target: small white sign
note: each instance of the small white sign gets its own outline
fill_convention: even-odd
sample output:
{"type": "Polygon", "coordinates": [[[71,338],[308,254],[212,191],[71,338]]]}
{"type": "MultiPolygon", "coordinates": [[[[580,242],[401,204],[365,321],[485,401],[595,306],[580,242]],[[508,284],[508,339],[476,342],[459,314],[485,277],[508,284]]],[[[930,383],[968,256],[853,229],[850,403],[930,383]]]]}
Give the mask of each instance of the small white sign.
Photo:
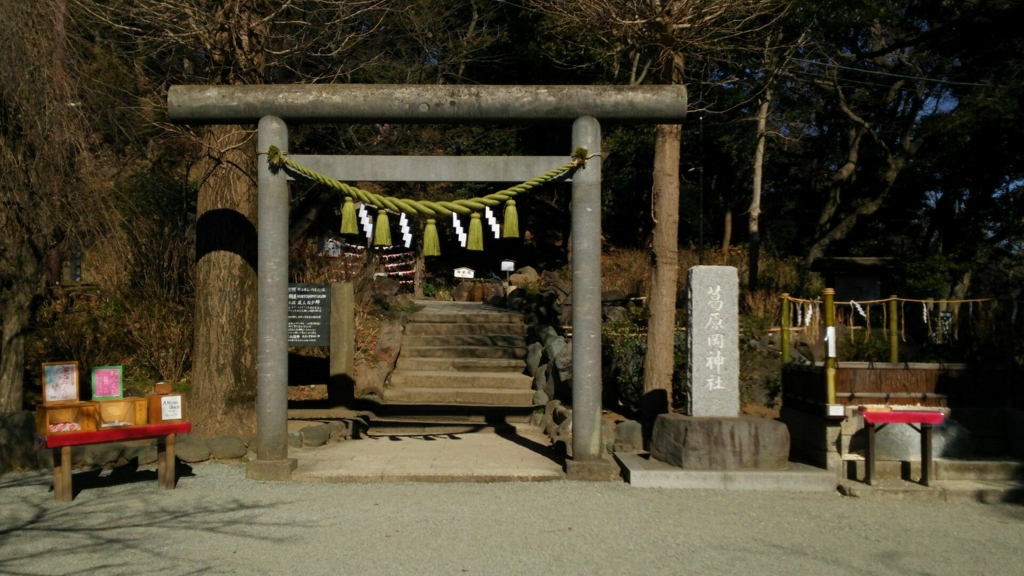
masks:
{"type": "Polygon", "coordinates": [[[473,279],[475,276],[475,270],[465,267],[461,267],[454,270],[454,277],[459,278],[473,279]]]}
{"type": "Polygon", "coordinates": [[[182,419],[182,409],[181,396],[165,396],[161,398],[161,419],[165,421],[170,420],[177,420],[182,419]]]}
{"type": "Polygon", "coordinates": [[[834,327],[827,327],[825,337],[827,344],[827,358],[836,358],[836,333],[834,327]]]}
{"type": "Polygon", "coordinates": [[[515,262],[511,260],[504,260],[501,264],[501,271],[511,272],[515,272],[515,262]]]}
{"type": "Polygon", "coordinates": [[[828,417],[833,418],[841,418],[845,416],[845,408],[843,405],[833,404],[828,404],[827,407],[827,413],[828,417]]]}

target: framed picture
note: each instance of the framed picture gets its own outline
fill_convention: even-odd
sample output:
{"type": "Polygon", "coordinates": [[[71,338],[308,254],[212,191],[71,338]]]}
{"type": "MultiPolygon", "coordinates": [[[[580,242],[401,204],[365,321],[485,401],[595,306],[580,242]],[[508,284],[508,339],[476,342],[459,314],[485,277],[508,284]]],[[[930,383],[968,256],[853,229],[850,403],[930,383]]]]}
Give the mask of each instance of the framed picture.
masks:
{"type": "Polygon", "coordinates": [[[99,400],[121,399],[123,397],[122,376],[122,366],[102,366],[92,368],[92,400],[99,400]]]}
{"type": "Polygon", "coordinates": [[[43,405],[49,405],[73,402],[77,402],[79,398],[79,386],[78,365],[77,361],[63,361],[63,362],[42,363],[43,405]]]}

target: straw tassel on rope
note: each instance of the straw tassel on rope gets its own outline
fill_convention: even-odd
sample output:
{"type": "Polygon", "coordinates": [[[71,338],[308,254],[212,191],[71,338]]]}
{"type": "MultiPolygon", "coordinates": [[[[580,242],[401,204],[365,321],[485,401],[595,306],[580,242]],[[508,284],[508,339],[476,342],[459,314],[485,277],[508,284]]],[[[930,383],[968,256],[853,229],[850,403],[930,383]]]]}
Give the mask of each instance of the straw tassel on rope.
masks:
{"type": "Polygon", "coordinates": [[[438,232],[436,226],[435,219],[429,218],[426,222],[426,226],[424,231],[423,250],[424,256],[439,256],[440,252],[438,232]]]}
{"type": "Polygon", "coordinates": [[[467,250],[482,251],[483,249],[483,244],[482,240],[483,236],[481,216],[479,212],[474,212],[471,217],[468,236],[467,250]]]}
{"type": "Polygon", "coordinates": [[[354,203],[351,197],[345,197],[341,212],[342,212],[342,219],[340,233],[345,234],[359,234],[356,212],[354,203]]]}
{"type": "Polygon", "coordinates": [[[386,210],[380,209],[378,213],[375,230],[374,243],[375,246],[392,246],[389,221],[386,210]]]}
{"type": "Polygon", "coordinates": [[[518,218],[516,206],[516,202],[513,200],[507,200],[504,215],[504,225],[503,238],[519,238],[519,233],[518,218]]]}

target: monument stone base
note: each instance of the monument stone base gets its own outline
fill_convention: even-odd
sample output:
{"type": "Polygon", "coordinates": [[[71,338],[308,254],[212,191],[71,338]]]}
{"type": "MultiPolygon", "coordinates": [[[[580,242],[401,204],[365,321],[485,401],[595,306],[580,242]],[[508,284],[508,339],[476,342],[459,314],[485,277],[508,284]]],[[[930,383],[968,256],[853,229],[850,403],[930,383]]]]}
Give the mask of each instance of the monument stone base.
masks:
{"type": "Polygon", "coordinates": [[[790,440],[788,428],[782,422],[752,417],[691,417],[678,414],[662,414],[657,417],[652,433],[651,446],[651,458],[678,467],[691,470],[785,470],[788,466],[790,440]]]}

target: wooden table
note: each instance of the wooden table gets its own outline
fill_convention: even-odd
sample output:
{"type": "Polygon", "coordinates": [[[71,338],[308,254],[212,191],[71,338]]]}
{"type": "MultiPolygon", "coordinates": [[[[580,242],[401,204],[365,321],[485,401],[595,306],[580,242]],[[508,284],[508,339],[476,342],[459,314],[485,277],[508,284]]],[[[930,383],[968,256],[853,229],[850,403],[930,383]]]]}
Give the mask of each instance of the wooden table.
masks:
{"type": "Polygon", "coordinates": [[[158,442],[158,478],[159,486],[166,489],[174,489],[176,483],[175,460],[175,435],[190,432],[192,427],[191,422],[180,423],[112,428],[89,432],[77,432],[54,434],[39,437],[39,447],[53,449],[54,493],[56,501],[69,502],[73,500],[71,462],[71,447],[76,446],[133,440],[157,438],[158,442]]]}
{"type": "Polygon", "coordinates": [[[911,411],[907,410],[877,411],[868,409],[862,411],[867,431],[867,450],[865,480],[867,484],[872,485],[874,481],[875,463],[875,432],[888,424],[908,424],[921,434],[921,485],[930,486],[930,476],[932,465],[932,427],[944,423],[945,413],[936,411],[911,411]],[[914,428],[915,423],[920,428],[914,428]]]}

